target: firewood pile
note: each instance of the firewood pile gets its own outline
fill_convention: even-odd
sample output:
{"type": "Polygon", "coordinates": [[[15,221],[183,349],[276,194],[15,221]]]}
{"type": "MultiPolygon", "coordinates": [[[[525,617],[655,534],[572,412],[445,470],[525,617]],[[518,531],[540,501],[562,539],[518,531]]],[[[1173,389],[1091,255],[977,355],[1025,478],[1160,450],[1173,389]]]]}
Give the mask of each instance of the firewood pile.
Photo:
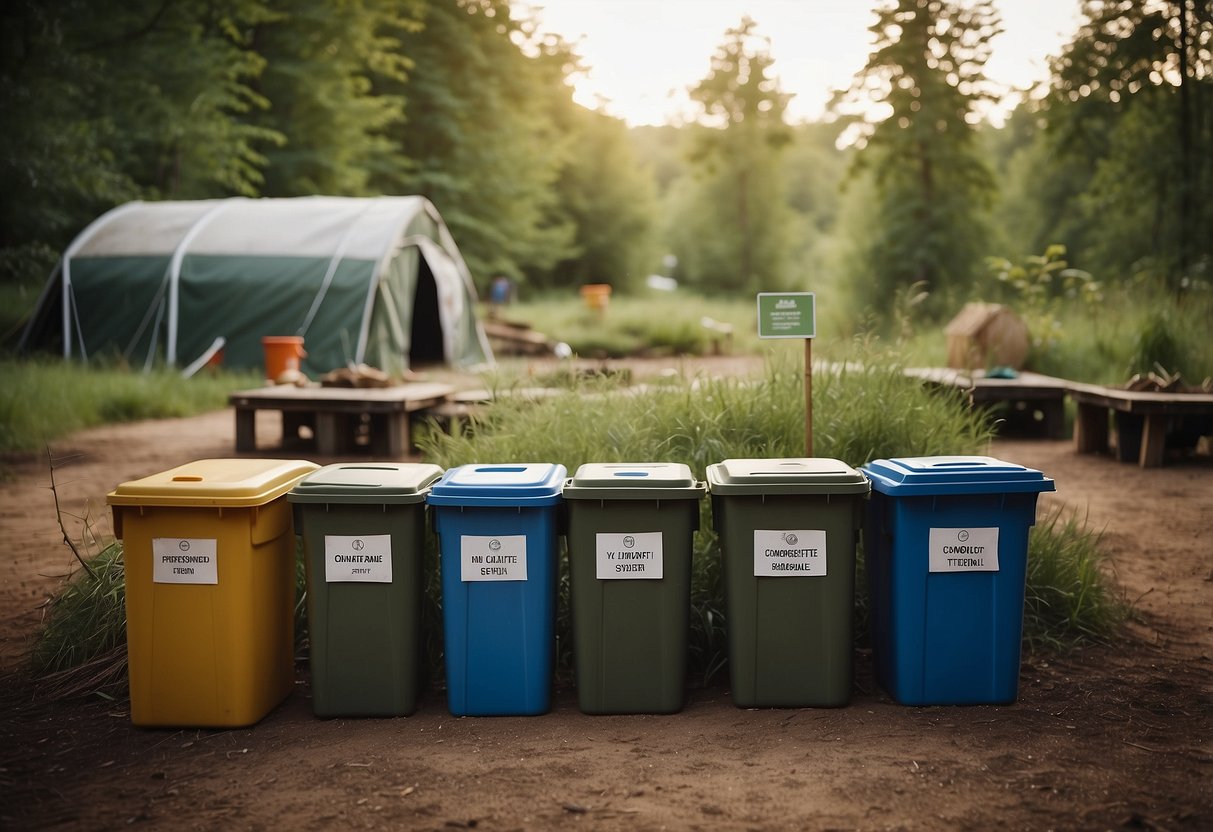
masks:
{"type": "Polygon", "coordinates": [[[1185,384],[1180,373],[1172,373],[1156,363],[1153,370],[1145,374],[1140,373],[1136,374],[1124,385],[1124,389],[1137,392],[1194,393],[1192,394],[1213,392],[1213,377],[1207,378],[1199,385],[1191,385],[1185,384]]]}

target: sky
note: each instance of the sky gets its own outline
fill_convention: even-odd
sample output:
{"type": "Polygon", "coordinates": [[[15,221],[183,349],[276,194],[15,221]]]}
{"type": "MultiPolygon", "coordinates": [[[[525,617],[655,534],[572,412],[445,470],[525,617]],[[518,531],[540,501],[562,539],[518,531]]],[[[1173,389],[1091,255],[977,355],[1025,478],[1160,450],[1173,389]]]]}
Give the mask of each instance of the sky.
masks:
{"type": "MultiPolygon", "coordinates": [[[[686,90],[708,74],[711,56],[723,41],[725,31],[738,25],[745,14],[756,20],[758,34],[769,38],[774,71],[784,92],[796,94],[787,108],[789,122],[821,118],[833,89],[846,88],[869,54],[873,3],[858,0],[515,0],[514,6],[535,10],[543,31],[559,34],[576,46],[590,72],[576,81],[574,99],[587,107],[599,107],[633,126],[677,122],[693,115],[686,90]]],[[[1069,40],[1079,21],[1079,0],[994,0],[1006,30],[994,40],[986,76],[1009,89],[1026,87],[1047,77],[1047,59],[1069,40]]],[[[990,120],[1000,122],[1000,113],[994,112],[990,120]]]]}

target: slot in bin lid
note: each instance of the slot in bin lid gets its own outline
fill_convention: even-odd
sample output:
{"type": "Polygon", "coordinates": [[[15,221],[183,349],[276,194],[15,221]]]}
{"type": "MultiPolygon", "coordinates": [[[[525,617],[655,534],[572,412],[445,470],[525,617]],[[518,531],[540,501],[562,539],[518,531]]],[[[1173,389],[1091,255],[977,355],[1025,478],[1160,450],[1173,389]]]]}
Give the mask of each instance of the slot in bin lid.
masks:
{"type": "Polygon", "coordinates": [[[898,496],[1009,493],[1036,493],[1055,490],[1054,482],[1039,471],[987,456],[929,456],[874,460],[861,469],[872,479],[873,489],[881,493],[898,496]]]}
{"type": "Polygon", "coordinates": [[[438,465],[417,463],[369,462],[332,464],[315,471],[296,484],[286,497],[293,503],[359,504],[407,504],[423,502],[432,483],[442,476],[443,470],[438,465]]]}
{"type": "Polygon", "coordinates": [[[108,504],[118,506],[244,507],[263,505],[287,493],[299,480],[319,467],[313,462],[301,460],[257,459],[240,458],[236,459],[209,459],[199,460],[139,479],[123,483],[107,495],[108,504]]]}
{"type": "Polygon", "coordinates": [[[561,502],[561,489],[568,472],[564,465],[551,463],[474,463],[451,469],[432,485],[427,500],[427,504],[439,506],[534,506],[553,505],[561,502]]]}
{"type": "Polygon", "coordinates": [[[647,500],[676,499],[699,499],[704,493],[707,485],[696,481],[690,467],[682,463],[655,462],[651,463],[589,463],[581,465],[563,487],[564,499],[624,499],[647,500]]]}
{"type": "Polygon", "coordinates": [[[746,459],[728,459],[708,467],[707,476],[710,491],[717,495],[822,494],[845,494],[868,495],[871,487],[867,477],[841,460],[830,458],[808,457],[804,458],[746,459]]]}

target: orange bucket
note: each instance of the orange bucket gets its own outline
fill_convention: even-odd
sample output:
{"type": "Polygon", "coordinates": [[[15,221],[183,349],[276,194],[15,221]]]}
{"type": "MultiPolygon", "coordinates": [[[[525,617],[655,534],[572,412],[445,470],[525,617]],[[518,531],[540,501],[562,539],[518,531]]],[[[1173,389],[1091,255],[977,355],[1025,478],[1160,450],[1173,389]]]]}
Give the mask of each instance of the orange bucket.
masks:
{"type": "Polygon", "coordinates": [[[588,284],[581,287],[580,292],[586,306],[590,309],[602,312],[608,307],[612,287],[608,284],[588,284]]]}
{"type": "Polygon", "coordinates": [[[303,348],[304,339],[300,336],[264,336],[262,340],[264,351],[265,374],[268,380],[275,381],[287,370],[300,370],[300,360],[308,355],[303,348]]]}

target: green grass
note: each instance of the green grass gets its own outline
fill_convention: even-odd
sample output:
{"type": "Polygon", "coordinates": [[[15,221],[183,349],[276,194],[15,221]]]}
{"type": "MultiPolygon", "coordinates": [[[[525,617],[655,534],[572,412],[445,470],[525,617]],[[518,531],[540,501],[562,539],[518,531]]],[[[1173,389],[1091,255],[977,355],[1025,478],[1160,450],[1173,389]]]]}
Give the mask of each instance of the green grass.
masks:
{"type": "Polygon", "coordinates": [[[1054,510],[1045,514],[1031,531],[1029,542],[1027,584],[1024,618],[1024,637],[1029,646],[1060,648],[1081,640],[1110,641],[1128,615],[1129,605],[1115,590],[1112,582],[1102,568],[1104,557],[1100,549],[1100,535],[1090,529],[1074,515],[1054,510]]]}
{"type": "Polygon", "coordinates": [[[48,442],[80,429],[109,423],[157,418],[179,417],[224,407],[229,391],[262,383],[257,374],[200,374],[191,379],[183,379],[178,372],[161,370],[144,373],[119,367],[87,366],[50,359],[21,360],[0,358],[0,452],[39,450],[48,442]]]}
{"type": "Polygon", "coordinates": [[[696,355],[712,354],[715,346],[736,353],[756,352],[759,346],[756,330],[754,299],[715,300],[680,291],[676,293],[648,293],[612,296],[606,310],[599,312],[588,309],[577,294],[551,295],[507,307],[502,316],[506,320],[526,323],[555,341],[568,343],[575,354],[585,357],[696,355]],[[732,337],[727,339],[702,324],[706,318],[732,327],[732,337]]]}

